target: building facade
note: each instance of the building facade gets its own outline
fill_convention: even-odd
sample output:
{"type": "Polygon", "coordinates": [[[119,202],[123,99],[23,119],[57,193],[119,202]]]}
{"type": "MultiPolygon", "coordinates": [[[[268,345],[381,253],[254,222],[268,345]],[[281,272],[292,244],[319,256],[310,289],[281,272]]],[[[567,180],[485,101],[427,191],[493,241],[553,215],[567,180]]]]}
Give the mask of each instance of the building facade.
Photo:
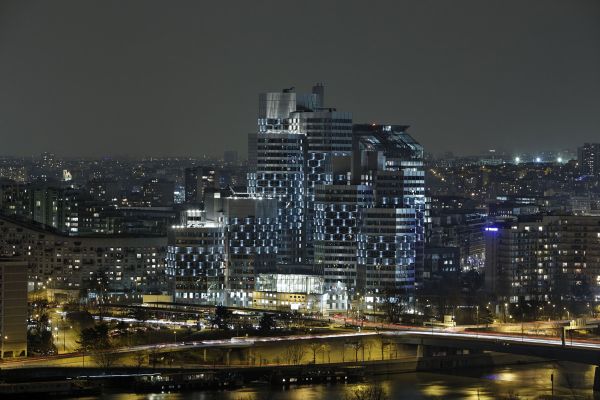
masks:
{"type": "Polygon", "coordinates": [[[578,161],[580,170],[583,175],[600,176],[600,143],[586,143],[578,149],[578,161]]]}
{"type": "Polygon", "coordinates": [[[184,192],[185,190],[184,198],[186,203],[193,204],[202,205],[204,194],[207,189],[219,188],[219,175],[217,170],[213,168],[205,166],[188,167],[184,171],[184,192]]]}
{"type": "Polygon", "coordinates": [[[189,210],[185,212],[185,225],[175,226],[169,231],[167,258],[167,274],[171,277],[175,301],[180,302],[218,304],[233,306],[250,306],[257,273],[273,272],[276,268],[277,247],[279,231],[276,199],[236,193],[225,190],[210,190],[205,193],[203,211],[189,210]]]}
{"type": "Polygon", "coordinates": [[[288,273],[257,274],[257,283],[252,298],[252,308],[282,311],[292,311],[312,313],[319,313],[326,315],[333,313],[346,311],[348,306],[348,296],[344,287],[326,290],[323,277],[319,275],[288,273]]]}
{"type": "Polygon", "coordinates": [[[27,356],[27,326],[28,314],[27,291],[27,263],[11,257],[0,257],[0,359],[27,356]]]}
{"type": "Polygon", "coordinates": [[[600,301],[600,216],[540,216],[532,218],[508,221],[494,224],[485,228],[486,244],[485,284],[488,293],[497,297],[498,301],[507,301],[513,303],[523,300],[556,302],[567,299],[587,301],[600,301]]]}
{"type": "Polygon", "coordinates": [[[278,226],[278,201],[273,198],[259,197],[247,194],[219,192],[215,192],[207,196],[206,205],[206,219],[217,222],[223,225],[225,230],[226,258],[226,270],[225,301],[227,305],[236,306],[250,306],[252,294],[255,288],[256,276],[261,273],[275,272],[278,249],[278,238],[280,234],[278,226]]]}
{"type": "Polygon", "coordinates": [[[284,131],[277,133],[273,132],[259,133],[257,139],[257,158],[256,171],[248,174],[248,190],[249,194],[260,197],[270,197],[278,200],[278,228],[281,233],[278,246],[278,263],[286,264],[299,262],[303,260],[305,236],[305,218],[304,197],[305,193],[304,176],[304,148],[305,134],[284,131]]]}
{"type": "Polygon", "coordinates": [[[225,246],[225,231],[223,225],[215,222],[204,222],[190,226],[174,226],[169,230],[166,260],[166,273],[170,278],[175,302],[204,303],[220,303],[223,295],[225,286],[225,269],[226,265],[225,246]]]}
{"type": "Polygon", "coordinates": [[[425,237],[426,204],[423,159],[423,148],[407,132],[408,126],[393,125],[361,124],[354,125],[352,179],[355,184],[367,185],[373,188],[373,207],[365,210],[362,216],[361,229],[358,239],[358,262],[359,274],[364,274],[364,293],[373,294],[401,288],[411,290],[417,288],[423,279],[423,260],[425,237]]]}
{"type": "Polygon", "coordinates": [[[314,216],[315,186],[335,183],[332,169],[332,158],[336,156],[350,156],[352,146],[352,119],[349,113],[338,111],[332,108],[324,108],[324,87],[320,84],[313,86],[312,93],[298,93],[292,88],[277,92],[264,93],[259,96],[259,113],[257,133],[249,135],[249,164],[252,169],[248,177],[248,193],[271,196],[279,199],[279,216],[282,233],[279,246],[278,261],[284,264],[314,262],[313,240],[314,236],[313,222],[314,216]]]}
{"type": "Polygon", "coordinates": [[[323,274],[326,289],[329,290],[341,284],[350,289],[351,292],[364,284],[364,275],[361,283],[357,264],[358,244],[358,237],[360,233],[362,217],[366,210],[373,206],[373,188],[367,185],[316,185],[315,190],[314,217],[314,260],[315,264],[323,274]]]}
{"type": "Polygon", "coordinates": [[[50,230],[42,226],[30,224],[0,216],[0,255],[22,257],[28,266],[28,274],[29,290],[52,289],[83,289],[137,293],[165,289],[164,262],[167,242],[166,237],[111,235],[83,236],[69,236],[59,232],[50,230]]]}

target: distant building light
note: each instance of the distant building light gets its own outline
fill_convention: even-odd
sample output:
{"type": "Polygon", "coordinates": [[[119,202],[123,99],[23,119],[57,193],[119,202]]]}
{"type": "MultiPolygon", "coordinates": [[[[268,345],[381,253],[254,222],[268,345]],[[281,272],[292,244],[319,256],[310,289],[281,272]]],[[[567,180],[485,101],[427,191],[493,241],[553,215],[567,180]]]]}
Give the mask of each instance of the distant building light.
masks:
{"type": "Polygon", "coordinates": [[[538,163],[542,162],[541,161],[541,158],[540,157],[536,157],[535,161],[538,163]]]}
{"type": "Polygon", "coordinates": [[[486,226],[485,231],[492,232],[497,232],[498,230],[498,228],[496,227],[487,227],[486,226]]]}

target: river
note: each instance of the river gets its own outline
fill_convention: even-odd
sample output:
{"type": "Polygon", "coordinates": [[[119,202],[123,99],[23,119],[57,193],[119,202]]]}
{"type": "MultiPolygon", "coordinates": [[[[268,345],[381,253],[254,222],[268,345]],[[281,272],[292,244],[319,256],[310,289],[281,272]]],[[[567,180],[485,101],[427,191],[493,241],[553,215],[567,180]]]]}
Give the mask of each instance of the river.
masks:
{"type": "Polygon", "coordinates": [[[591,366],[562,362],[498,367],[486,370],[467,369],[444,374],[438,373],[407,373],[384,376],[359,384],[350,384],[299,386],[286,389],[267,386],[257,386],[228,391],[217,392],[213,391],[166,394],[146,394],[142,395],[122,393],[106,394],[92,399],[121,400],[221,400],[345,400],[347,396],[362,386],[371,385],[379,385],[386,391],[388,400],[407,399],[471,399],[475,400],[496,399],[550,399],[552,390],[551,376],[554,376],[554,399],[593,399],[592,389],[594,370],[591,366]]]}

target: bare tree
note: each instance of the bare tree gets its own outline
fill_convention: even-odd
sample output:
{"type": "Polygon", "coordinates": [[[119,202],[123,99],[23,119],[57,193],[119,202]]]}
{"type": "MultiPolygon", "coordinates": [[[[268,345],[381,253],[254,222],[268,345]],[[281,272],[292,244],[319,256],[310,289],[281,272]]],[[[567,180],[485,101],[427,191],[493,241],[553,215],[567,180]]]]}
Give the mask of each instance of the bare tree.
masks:
{"type": "Polygon", "coordinates": [[[159,355],[158,347],[154,346],[153,346],[150,351],[149,356],[149,364],[151,363],[153,368],[156,368],[156,365],[158,361],[159,355]]]}
{"type": "Polygon", "coordinates": [[[386,345],[389,346],[389,343],[385,341],[383,337],[381,335],[379,338],[380,349],[381,351],[381,360],[384,360],[384,353],[386,345]]]}
{"type": "Polygon", "coordinates": [[[358,353],[361,348],[363,348],[363,344],[362,341],[358,340],[360,341],[352,342],[349,344],[352,349],[354,349],[355,353],[355,362],[359,361],[358,360],[358,353]]]}
{"type": "Polygon", "coordinates": [[[314,342],[310,342],[308,346],[312,353],[313,359],[313,364],[316,364],[316,358],[317,354],[321,352],[323,349],[323,344],[319,341],[312,341],[314,342]]]}
{"type": "Polygon", "coordinates": [[[553,322],[549,330],[551,335],[554,336],[556,336],[560,338],[562,337],[564,329],[563,325],[559,322],[553,322]]]}
{"type": "Polygon", "coordinates": [[[368,387],[360,387],[352,391],[350,394],[346,395],[346,400],[387,400],[388,397],[384,389],[380,386],[372,386],[368,387]]]}
{"type": "MultiPolygon", "coordinates": [[[[371,360],[371,354],[373,345],[370,341],[366,343],[365,343],[363,347],[363,352],[365,349],[366,347],[367,352],[368,360],[371,360]]],[[[364,360],[364,355],[363,357],[363,362],[364,360]]]]}
{"type": "Polygon", "coordinates": [[[284,358],[288,364],[298,365],[304,357],[305,351],[304,347],[299,343],[291,343],[286,349],[284,353],[284,358]]]}
{"type": "Polygon", "coordinates": [[[144,352],[138,352],[134,354],[134,358],[135,364],[138,370],[139,371],[146,361],[146,353],[144,352]]]}
{"type": "Polygon", "coordinates": [[[381,307],[386,319],[390,323],[397,323],[400,321],[405,310],[405,305],[408,300],[408,293],[402,288],[386,288],[382,294],[381,303],[382,301],[381,307]]]}
{"type": "Polygon", "coordinates": [[[327,362],[330,363],[331,361],[330,356],[331,350],[331,346],[328,344],[323,344],[322,349],[323,358],[323,362],[325,362],[324,360],[325,354],[327,354],[328,360],[327,362]]]}
{"type": "Polygon", "coordinates": [[[93,357],[94,361],[99,367],[104,369],[108,369],[115,366],[123,357],[122,353],[115,352],[112,348],[108,350],[101,350],[93,352],[93,357]]]}

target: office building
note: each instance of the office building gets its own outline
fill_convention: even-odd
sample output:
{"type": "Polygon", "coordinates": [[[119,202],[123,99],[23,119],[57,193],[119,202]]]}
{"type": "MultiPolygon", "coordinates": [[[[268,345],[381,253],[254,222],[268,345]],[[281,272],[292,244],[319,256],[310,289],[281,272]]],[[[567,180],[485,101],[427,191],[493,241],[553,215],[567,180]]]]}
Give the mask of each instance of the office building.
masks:
{"type": "Polygon", "coordinates": [[[399,288],[414,289],[423,281],[423,258],[425,239],[425,231],[426,205],[423,160],[423,148],[407,132],[408,126],[392,125],[363,124],[354,126],[352,178],[354,184],[367,185],[373,188],[373,207],[364,210],[362,214],[361,229],[358,239],[358,263],[359,275],[365,274],[364,292],[374,294],[399,288]]]}
{"type": "Polygon", "coordinates": [[[229,191],[215,191],[206,195],[206,219],[213,222],[218,222],[224,226],[226,251],[226,271],[225,300],[227,305],[238,306],[250,306],[252,293],[255,287],[256,278],[258,274],[276,271],[276,262],[278,250],[278,237],[280,233],[278,229],[277,210],[278,201],[272,198],[260,197],[243,193],[233,193],[229,191]]]}
{"type": "Polygon", "coordinates": [[[276,263],[278,235],[277,200],[248,194],[234,193],[229,190],[211,190],[205,191],[204,202],[205,210],[185,210],[182,226],[173,226],[169,233],[167,259],[167,273],[172,279],[175,301],[228,305],[233,306],[250,306],[255,285],[256,274],[275,271],[276,263]]]}
{"type": "Polygon", "coordinates": [[[225,287],[225,269],[226,265],[224,228],[222,224],[211,222],[196,223],[192,226],[174,226],[169,230],[166,260],[166,273],[170,278],[175,302],[222,304],[222,297],[225,287]]]}
{"type": "MultiPolygon", "coordinates": [[[[288,130],[276,132],[269,130],[265,132],[259,131],[257,138],[257,152],[256,171],[248,174],[248,192],[253,195],[264,197],[271,197],[278,200],[278,228],[281,233],[279,240],[278,262],[287,264],[301,262],[304,254],[305,229],[304,222],[305,218],[304,199],[305,190],[304,181],[304,148],[305,134],[292,132],[288,130]]],[[[271,121],[271,118],[265,118],[265,122],[271,121]]]]}
{"type": "Polygon", "coordinates": [[[257,133],[249,135],[249,164],[251,171],[248,177],[248,193],[272,196],[279,200],[279,216],[282,233],[280,240],[278,259],[280,263],[313,262],[313,230],[315,185],[333,184],[332,156],[350,156],[352,147],[352,119],[349,113],[338,111],[332,108],[324,108],[324,87],[320,84],[313,86],[312,93],[296,93],[294,88],[286,89],[281,92],[262,93],[259,97],[259,112],[257,133]]]}
{"type": "Polygon", "coordinates": [[[313,110],[302,109],[294,112],[290,115],[291,123],[291,129],[305,134],[305,168],[304,172],[305,204],[305,235],[304,252],[305,262],[310,263],[314,262],[314,246],[313,242],[314,232],[313,224],[314,216],[315,189],[316,185],[332,185],[335,180],[335,159],[346,157],[350,159],[352,152],[352,117],[350,113],[338,111],[334,108],[323,108],[324,89],[323,85],[319,84],[313,87],[313,93],[317,98],[318,107],[313,110]]]}
{"type": "Polygon", "coordinates": [[[252,296],[252,308],[282,311],[293,311],[311,313],[319,313],[326,315],[333,313],[346,311],[348,306],[348,295],[344,287],[326,290],[323,277],[319,275],[295,273],[264,273],[257,275],[256,288],[252,296]]]}
{"type": "Polygon", "coordinates": [[[339,185],[317,185],[315,189],[314,222],[314,261],[316,266],[324,276],[324,283],[327,290],[333,289],[341,284],[346,287],[353,293],[355,288],[364,286],[364,277],[360,283],[357,265],[358,237],[361,228],[362,214],[366,209],[373,206],[373,187],[366,185],[339,185]]]}

